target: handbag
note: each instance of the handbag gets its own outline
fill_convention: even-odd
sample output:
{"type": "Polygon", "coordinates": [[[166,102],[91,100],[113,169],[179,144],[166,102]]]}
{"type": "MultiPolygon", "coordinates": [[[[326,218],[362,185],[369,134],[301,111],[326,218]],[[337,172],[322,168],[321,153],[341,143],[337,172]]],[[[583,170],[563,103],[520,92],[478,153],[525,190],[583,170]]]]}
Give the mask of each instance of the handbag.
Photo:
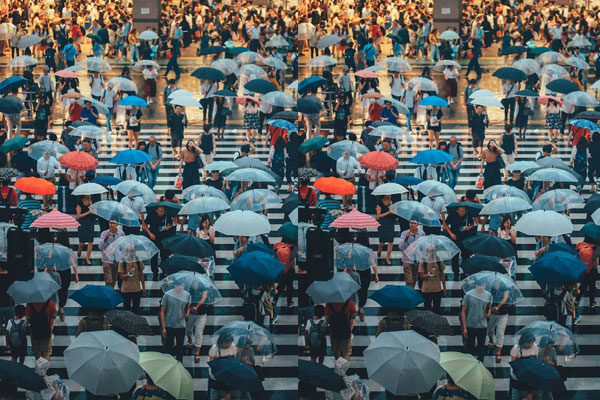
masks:
{"type": "Polygon", "coordinates": [[[534,111],[533,110],[529,108],[525,108],[523,112],[524,115],[528,117],[529,117],[534,115],[534,111]]]}
{"type": "Polygon", "coordinates": [[[477,179],[476,184],[476,188],[479,189],[483,189],[484,180],[484,176],[481,174],[480,174],[477,179]]]}
{"type": "Polygon", "coordinates": [[[498,159],[497,160],[499,169],[504,169],[506,166],[506,164],[502,156],[500,155],[498,155],[498,159]]]}
{"type": "Polygon", "coordinates": [[[180,190],[182,189],[183,179],[181,174],[179,174],[176,179],[175,184],[175,189],[180,190]]]}

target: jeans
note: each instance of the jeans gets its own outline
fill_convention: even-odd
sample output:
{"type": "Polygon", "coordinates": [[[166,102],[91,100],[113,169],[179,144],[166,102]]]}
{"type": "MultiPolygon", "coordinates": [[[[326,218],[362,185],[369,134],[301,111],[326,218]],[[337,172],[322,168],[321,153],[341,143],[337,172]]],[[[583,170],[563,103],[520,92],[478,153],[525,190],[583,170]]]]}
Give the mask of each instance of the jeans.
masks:
{"type": "Polygon", "coordinates": [[[472,355],[482,362],[484,361],[484,354],[486,335],[487,328],[467,328],[467,333],[468,337],[464,338],[465,352],[472,355]]]}
{"type": "Polygon", "coordinates": [[[433,45],[431,45],[430,48],[430,60],[433,61],[437,61],[440,59],[440,55],[439,46],[433,45]]]}
{"type": "Polygon", "coordinates": [[[478,78],[480,78],[482,74],[482,71],[478,60],[479,56],[475,56],[470,60],[467,68],[466,75],[468,75],[473,69],[476,73],[478,78]]]}
{"type": "Polygon", "coordinates": [[[437,314],[441,313],[440,312],[440,308],[442,295],[442,291],[437,292],[421,292],[425,300],[424,305],[425,310],[429,310],[437,314]]]}
{"type": "Polygon", "coordinates": [[[111,119],[113,112],[113,107],[107,107],[109,111],[106,115],[106,127],[109,132],[111,132],[112,128],[111,127],[111,119]]]}
{"type": "Polygon", "coordinates": [[[124,309],[131,311],[137,314],[140,309],[140,303],[142,295],[142,290],[135,292],[125,292],[121,291],[121,294],[124,300],[123,305],[124,303],[124,309]]]}
{"type": "Polygon", "coordinates": [[[139,50],[138,46],[132,45],[129,46],[130,50],[130,61],[137,61],[139,58],[139,50]]]}
{"type": "Polygon", "coordinates": [[[164,341],[164,352],[170,354],[176,358],[177,360],[181,362],[183,358],[184,347],[184,343],[186,328],[174,328],[166,327],[167,338],[164,341]]]}
{"type": "Polygon", "coordinates": [[[410,131],[412,131],[411,121],[414,111],[414,107],[407,107],[410,113],[406,114],[407,125],[407,129],[410,131]]]}
{"type": "Polygon", "coordinates": [[[457,169],[452,169],[451,165],[447,170],[448,176],[448,186],[453,189],[456,185],[458,181],[458,177],[460,172],[460,167],[455,168],[457,169]]]}
{"type": "Polygon", "coordinates": [[[148,178],[148,185],[150,188],[154,188],[155,184],[156,184],[159,173],[159,169],[161,168],[157,166],[154,170],[150,167],[147,168],[148,178]]]}

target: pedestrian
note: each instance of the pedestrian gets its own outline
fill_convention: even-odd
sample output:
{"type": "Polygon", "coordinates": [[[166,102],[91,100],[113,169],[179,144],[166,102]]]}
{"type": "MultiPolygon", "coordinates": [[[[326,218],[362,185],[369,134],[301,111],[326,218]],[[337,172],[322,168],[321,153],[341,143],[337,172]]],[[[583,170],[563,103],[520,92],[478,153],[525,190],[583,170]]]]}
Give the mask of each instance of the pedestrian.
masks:
{"type": "Polygon", "coordinates": [[[200,363],[200,352],[203,341],[203,335],[207,319],[207,314],[210,309],[210,305],[206,304],[208,292],[203,286],[190,286],[190,294],[193,299],[200,299],[196,301],[193,301],[189,308],[189,313],[186,325],[187,347],[194,347],[194,363],[200,363]]]}
{"type": "Polygon", "coordinates": [[[139,134],[141,130],[141,123],[143,114],[140,108],[136,106],[132,106],[131,109],[126,110],[126,126],[128,135],[128,139],[129,149],[133,148],[138,143],[139,139],[139,134]]]}
{"type": "Polygon", "coordinates": [[[464,154],[463,149],[461,143],[457,141],[457,138],[454,134],[450,139],[445,151],[452,156],[452,160],[448,162],[447,170],[448,176],[448,186],[454,190],[457,183],[460,172],[461,166],[464,158],[464,154]]]}
{"type": "Polygon", "coordinates": [[[158,259],[160,254],[161,261],[169,257],[170,252],[163,247],[163,240],[176,234],[176,223],[171,216],[167,215],[165,206],[158,206],[149,211],[143,223],[142,228],[147,236],[152,240],[159,250],[159,254],[155,254],[151,259],[151,268],[153,275],[153,280],[157,281],[159,277],[158,259]]]}
{"type": "Polygon", "coordinates": [[[189,292],[184,289],[184,283],[176,285],[173,289],[171,289],[164,294],[161,300],[160,315],[160,321],[162,332],[162,336],[164,339],[164,352],[173,355],[180,363],[183,359],[184,341],[185,337],[186,321],[189,315],[191,300],[191,296],[189,292]]]}
{"type": "Polygon", "coordinates": [[[105,114],[106,118],[106,128],[108,132],[112,132],[111,121],[115,106],[115,101],[117,94],[114,88],[114,82],[109,81],[106,88],[102,92],[102,94],[100,98],[100,102],[102,102],[109,112],[105,114]]]}
{"type": "Polygon", "coordinates": [[[399,248],[402,252],[402,261],[404,281],[406,285],[414,289],[418,281],[418,266],[412,258],[406,253],[406,249],[417,239],[425,235],[423,231],[416,220],[411,220],[409,223],[409,228],[401,233],[400,237],[399,248]]]}
{"type": "Polygon", "coordinates": [[[430,112],[428,110],[427,128],[429,139],[429,145],[430,149],[437,148],[439,147],[439,138],[441,130],[441,124],[443,113],[440,107],[433,106],[430,112]],[[433,144],[435,140],[435,148],[433,144]]]}
{"type": "Polygon", "coordinates": [[[501,156],[504,152],[496,143],[494,140],[490,140],[487,145],[486,149],[481,154],[480,159],[481,161],[479,170],[480,176],[483,172],[484,181],[483,184],[483,188],[486,189],[490,187],[501,183],[501,169],[504,168],[504,163],[501,156]],[[485,170],[483,169],[485,164],[485,170]]]}
{"type": "Polygon", "coordinates": [[[52,353],[52,334],[54,327],[57,312],[55,304],[51,299],[45,302],[27,303],[25,311],[25,315],[31,331],[31,343],[32,351],[36,358],[43,357],[49,360],[52,353]]]}
{"type": "Polygon", "coordinates": [[[120,229],[116,220],[109,220],[109,229],[101,232],[98,246],[102,253],[101,259],[103,270],[103,277],[106,285],[114,289],[117,282],[118,274],[118,265],[116,261],[108,255],[105,251],[112,242],[124,235],[123,231],[120,229]]]}
{"type": "Polygon", "coordinates": [[[559,132],[562,128],[561,110],[556,100],[549,98],[546,107],[546,118],[545,116],[546,123],[545,125],[548,130],[548,140],[553,143],[557,143],[559,135],[559,132]]]}
{"type": "Polygon", "coordinates": [[[475,105],[475,112],[471,115],[470,122],[470,128],[472,139],[474,154],[481,156],[483,149],[483,145],[485,138],[485,130],[489,124],[489,120],[486,113],[484,113],[484,107],[480,105],[475,105]]]}
{"type": "MultiPolygon", "coordinates": [[[[47,151],[43,153],[43,155],[37,162],[37,172],[41,178],[43,178],[47,181],[54,184],[55,182],[55,178],[61,167],[57,159],[52,155],[50,151],[47,151]]],[[[52,195],[45,195],[43,198],[44,211],[48,212],[53,203],[52,195]]]]}
{"type": "Polygon", "coordinates": [[[28,400],[69,400],[69,389],[65,383],[55,374],[48,377],[47,373],[51,365],[50,361],[42,357],[36,358],[35,367],[35,372],[44,380],[45,388],[39,391],[26,390],[25,397],[28,400]]]}
{"type": "Polygon", "coordinates": [[[596,283],[598,275],[598,266],[600,254],[600,247],[589,237],[585,236],[583,241],[577,244],[576,247],[580,258],[587,266],[587,268],[579,279],[580,283],[575,303],[575,308],[579,305],[581,298],[587,293],[589,297],[589,304],[592,311],[597,305],[595,299],[596,287],[596,283]]]}
{"type": "Polygon", "coordinates": [[[492,349],[495,348],[495,361],[497,364],[501,362],[501,353],[504,341],[504,336],[508,320],[508,315],[510,311],[514,311],[514,304],[508,304],[510,296],[510,289],[501,283],[494,283],[491,289],[492,300],[491,315],[490,313],[487,329],[487,335],[489,339],[488,348],[492,349]]]}
{"type": "Polygon", "coordinates": [[[104,78],[99,72],[95,71],[90,76],[89,80],[89,84],[91,91],[91,97],[95,100],[99,101],[102,95],[104,88],[104,78]]]}
{"type": "MultiPolygon", "coordinates": [[[[507,123],[504,127],[504,132],[500,140],[499,145],[503,152],[501,156],[504,162],[505,166],[507,166],[513,163],[518,154],[518,150],[517,137],[513,132],[513,126],[507,123]]],[[[508,177],[508,172],[505,168],[505,181],[508,177]]],[[[518,115],[517,118],[518,121],[518,115]]]]}
{"type": "Polygon", "coordinates": [[[78,337],[82,333],[87,332],[91,332],[107,330],[111,329],[109,322],[105,315],[103,314],[104,310],[100,309],[91,308],[87,308],[82,310],[82,311],[86,312],[87,315],[79,321],[79,322],[75,336],[78,337]]]}
{"type": "Polygon", "coordinates": [[[442,227],[426,226],[423,227],[423,231],[427,234],[439,234],[441,230],[446,224],[446,213],[447,211],[443,197],[439,191],[434,189],[429,192],[429,194],[422,199],[421,203],[431,208],[435,212],[436,216],[441,223],[442,227]]]}
{"type": "Polygon", "coordinates": [[[153,135],[149,137],[148,142],[146,149],[146,152],[150,155],[151,159],[148,163],[147,167],[148,179],[148,185],[152,190],[157,182],[159,174],[161,163],[163,158],[163,154],[161,144],[156,139],[153,135]]]}
{"type": "MultiPolygon", "coordinates": [[[[206,166],[212,163],[216,152],[216,139],[214,135],[211,131],[212,128],[210,124],[204,124],[203,127],[203,131],[200,137],[200,144],[199,146],[202,151],[200,157],[204,166],[206,166]]],[[[203,177],[205,177],[205,172],[203,169],[203,177]]]]}
{"type": "Polygon", "coordinates": [[[6,346],[9,348],[10,352],[11,361],[23,364],[27,353],[27,333],[29,329],[28,321],[25,318],[25,306],[21,305],[17,305],[14,309],[14,316],[7,320],[6,327],[6,346]]]}
{"type": "Polygon", "coordinates": [[[171,113],[167,123],[168,129],[169,134],[171,138],[172,154],[177,156],[182,150],[182,141],[184,137],[184,130],[188,124],[187,116],[183,111],[183,107],[178,105],[174,107],[174,112],[171,113]]]}
{"type": "MultiPolygon", "coordinates": [[[[233,343],[234,339],[229,333],[224,333],[218,336],[216,343],[211,346],[208,353],[209,361],[212,361],[218,358],[227,357],[236,357],[237,353],[237,346],[233,343]]],[[[209,370],[209,381],[208,383],[210,395],[210,400],[227,399],[232,397],[230,392],[234,390],[232,387],[220,381],[216,380],[211,370],[209,370]]]]}
{"type": "MultiPolygon", "coordinates": [[[[347,151],[336,161],[336,170],[339,177],[345,180],[354,184],[355,178],[355,174],[359,172],[361,167],[360,164],[355,157],[351,155],[349,151],[347,151]]],[[[343,209],[348,210],[352,202],[352,195],[342,195],[343,203],[343,209]]]]}
{"type": "Polygon", "coordinates": [[[385,195],[380,198],[376,207],[376,218],[380,224],[378,228],[378,249],[377,254],[378,258],[381,257],[383,247],[387,244],[385,261],[387,265],[391,265],[391,261],[390,257],[392,252],[395,233],[396,217],[389,208],[392,204],[392,200],[390,195],[385,195]]]}
{"type": "Polygon", "coordinates": [[[415,98],[417,94],[414,88],[414,83],[409,81],[407,84],[400,97],[400,101],[408,108],[409,112],[406,116],[406,122],[408,131],[412,133],[412,127],[411,122],[413,114],[414,114],[415,98]]]}
{"type": "Polygon", "coordinates": [[[356,313],[355,303],[351,300],[341,303],[328,303],[325,307],[325,317],[329,326],[329,330],[331,346],[331,350],[335,359],[342,357],[349,360],[352,352],[352,334],[356,313]]]}
{"type": "Polygon", "coordinates": [[[182,187],[184,189],[193,185],[196,185],[200,183],[200,177],[199,170],[202,166],[200,156],[202,154],[202,150],[197,146],[193,140],[189,140],[183,150],[179,154],[179,161],[178,174],[182,176],[183,180],[182,187]]]}
{"type": "Polygon", "coordinates": [[[201,84],[200,89],[200,96],[202,97],[200,101],[203,109],[203,118],[202,120],[203,124],[207,124],[211,125],[213,116],[214,104],[214,95],[217,90],[217,83],[207,80],[203,80],[201,84]]]}
{"type": "MultiPolygon", "coordinates": [[[[512,362],[520,358],[524,358],[533,357],[537,358],[539,353],[539,349],[535,342],[535,336],[529,333],[525,333],[519,337],[518,343],[513,346],[510,352],[512,362]]],[[[542,390],[537,389],[533,389],[531,385],[525,380],[518,380],[512,369],[511,368],[510,386],[511,400],[519,400],[529,398],[533,398],[537,399],[541,398],[542,390]]]]}
{"type": "MultiPolygon", "coordinates": [[[[136,175],[137,181],[146,184],[146,180],[148,176],[148,162],[143,162],[135,165],[136,175]]],[[[136,149],[143,152],[147,153],[147,146],[145,141],[142,140],[137,143],[136,149]]]]}
{"type": "Polygon", "coordinates": [[[524,139],[525,135],[528,125],[529,117],[533,115],[533,111],[531,102],[528,97],[522,96],[516,96],[516,113],[515,126],[518,130],[520,139],[524,139]]]}
{"type": "Polygon", "coordinates": [[[457,95],[457,80],[460,75],[459,71],[457,69],[453,63],[444,69],[443,73],[445,80],[445,92],[447,99],[448,104],[452,104],[457,95]]]}
{"type": "Polygon", "coordinates": [[[80,112],[80,120],[88,122],[96,127],[98,124],[99,113],[96,108],[89,100],[84,100],[84,106],[80,112]]]}
{"type": "Polygon", "coordinates": [[[146,383],[142,386],[136,388],[131,397],[131,400],[153,399],[154,400],[167,400],[171,397],[166,391],[157,386],[149,375],[146,375],[146,383]]]}
{"type": "Polygon", "coordinates": [[[514,123],[515,107],[516,102],[515,95],[518,90],[518,83],[510,80],[504,80],[502,87],[501,92],[504,97],[501,102],[504,106],[504,122],[512,124],[514,123]]]}
{"type": "Polygon", "coordinates": [[[92,204],[92,200],[90,195],[83,195],[79,200],[76,209],[77,219],[80,225],[78,228],[78,237],[79,241],[78,246],[78,253],[77,251],[78,258],[81,258],[82,249],[86,243],[87,247],[85,261],[87,265],[91,265],[90,255],[91,255],[93,245],[95,221],[96,217],[89,208],[92,204]]]}
{"type": "Polygon", "coordinates": [[[150,64],[143,70],[144,84],[144,95],[148,104],[152,104],[156,95],[156,91],[157,85],[156,80],[158,76],[158,72],[154,66],[150,64]]]}
{"type": "Polygon", "coordinates": [[[314,306],[314,314],[311,319],[307,320],[304,332],[304,336],[306,345],[309,349],[309,356],[311,361],[323,364],[327,351],[327,345],[326,336],[328,329],[327,323],[324,317],[325,309],[323,305],[318,304],[314,306]]]}
{"type": "Polygon", "coordinates": [[[446,375],[447,383],[443,386],[439,387],[434,391],[433,395],[432,400],[475,400],[476,398],[470,393],[463,389],[457,385],[449,374],[446,375]]]}
{"type": "Polygon", "coordinates": [[[119,278],[121,282],[120,285],[121,294],[124,299],[124,309],[129,310],[137,314],[140,312],[140,301],[142,297],[146,295],[144,271],[144,265],[142,261],[134,261],[135,253],[135,247],[126,248],[125,253],[126,256],[130,255],[134,257],[120,261],[119,260],[118,267],[119,278]]]}
{"type": "Polygon", "coordinates": [[[246,140],[251,143],[255,143],[256,137],[260,124],[258,112],[258,102],[252,98],[246,98],[246,102],[244,108],[244,124],[246,131],[246,140]]]}
{"type": "Polygon", "coordinates": [[[460,319],[462,327],[462,333],[464,338],[465,352],[474,356],[483,362],[484,356],[485,342],[487,326],[487,321],[491,312],[492,295],[486,288],[485,283],[477,284],[475,288],[465,293],[462,302],[460,319]]]}
{"type": "MultiPolygon", "coordinates": [[[[20,112],[15,113],[2,113],[6,122],[6,126],[7,138],[11,138],[20,135],[22,126],[20,112]]],[[[10,94],[3,96],[8,101],[14,102],[17,108],[22,109],[25,107],[23,100],[18,96],[18,87],[11,90],[10,94]]]]}

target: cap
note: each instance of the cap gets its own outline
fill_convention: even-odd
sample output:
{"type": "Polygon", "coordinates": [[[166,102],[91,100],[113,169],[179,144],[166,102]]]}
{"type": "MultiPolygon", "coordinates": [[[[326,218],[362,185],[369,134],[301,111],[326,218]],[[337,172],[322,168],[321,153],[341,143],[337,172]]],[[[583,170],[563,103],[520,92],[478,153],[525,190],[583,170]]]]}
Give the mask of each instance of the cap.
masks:
{"type": "Polygon", "coordinates": [[[407,86],[412,89],[413,87],[414,89],[414,82],[408,82],[407,86]]]}
{"type": "Polygon", "coordinates": [[[343,68],[344,71],[349,71],[349,66],[345,65],[343,68]]]}
{"type": "Polygon", "coordinates": [[[114,82],[108,82],[107,85],[109,88],[113,88],[114,86],[114,82]]]}

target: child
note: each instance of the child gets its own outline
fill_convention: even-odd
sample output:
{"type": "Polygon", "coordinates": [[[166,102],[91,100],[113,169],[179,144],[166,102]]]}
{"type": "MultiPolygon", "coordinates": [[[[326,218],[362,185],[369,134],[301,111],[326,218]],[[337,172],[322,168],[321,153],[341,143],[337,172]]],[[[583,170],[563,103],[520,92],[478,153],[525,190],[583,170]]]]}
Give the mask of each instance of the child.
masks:
{"type": "Polygon", "coordinates": [[[27,321],[24,317],[25,311],[25,306],[21,305],[17,305],[15,308],[15,317],[8,322],[7,326],[6,343],[10,350],[11,361],[23,364],[24,362],[27,351],[27,335],[28,325],[27,321]]]}
{"type": "Polygon", "coordinates": [[[305,340],[306,346],[309,350],[310,360],[314,362],[318,362],[322,364],[327,351],[326,334],[327,327],[326,326],[326,321],[324,317],[325,309],[324,305],[315,305],[313,318],[306,323],[305,334],[305,340]]]}

